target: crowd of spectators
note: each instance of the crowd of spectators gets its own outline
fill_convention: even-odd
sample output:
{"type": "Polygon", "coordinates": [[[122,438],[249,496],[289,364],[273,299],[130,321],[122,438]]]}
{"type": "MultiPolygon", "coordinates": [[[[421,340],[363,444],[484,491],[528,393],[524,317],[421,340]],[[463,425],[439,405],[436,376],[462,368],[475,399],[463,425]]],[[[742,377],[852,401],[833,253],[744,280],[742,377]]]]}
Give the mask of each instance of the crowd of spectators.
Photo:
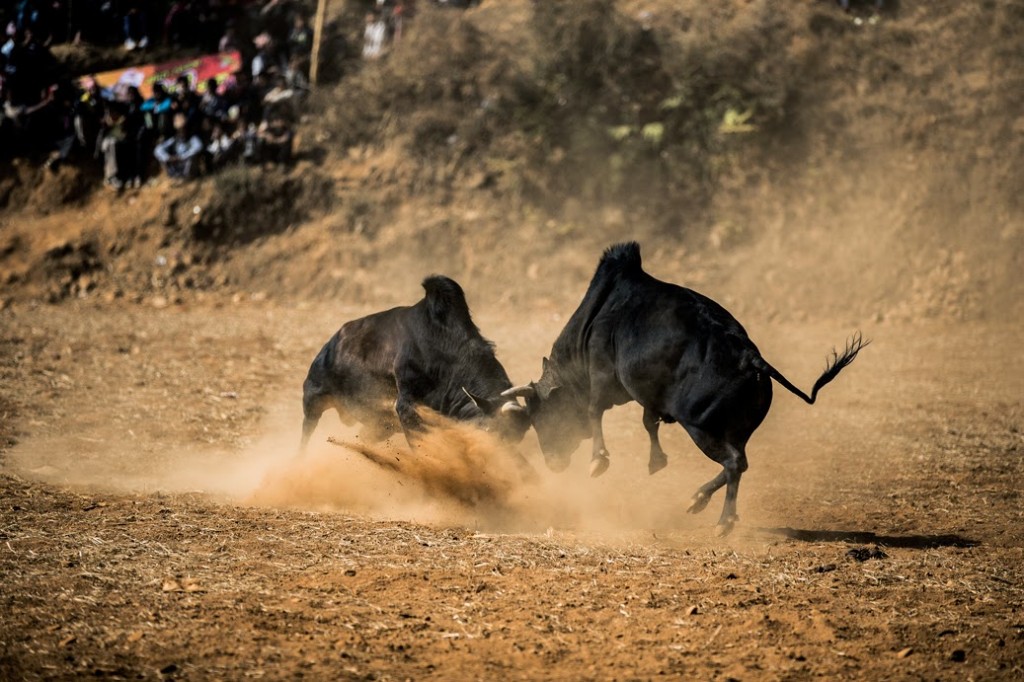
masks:
{"type": "MultiPolygon", "coordinates": [[[[290,164],[294,145],[294,126],[309,86],[307,78],[314,35],[307,14],[310,4],[288,0],[17,0],[0,5],[0,26],[5,31],[0,48],[0,162],[16,157],[36,160],[53,171],[66,163],[89,165],[101,171],[106,185],[112,188],[138,187],[161,172],[169,178],[181,181],[232,163],[290,164]],[[239,52],[241,69],[200,83],[182,75],[175,82],[154,83],[151,91],[125,85],[104,88],[92,77],[68,73],[51,52],[53,45],[82,43],[132,53],[132,64],[217,53],[239,52]]],[[[405,22],[415,14],[415,0],[364,0],[368,9],[362,56],[374,60],[401,38],[405,22]]],[[[437,5],[466,8],[478,0],[432,0],[437,5]]]]}
{"type": "Polygon", "coordinates": [[[83,42],[103,46],[120,44],[130,51],[158,45],[194,46],[205,52],[215,51],[227,24],[245,20],[247,15],[262,13],[270,24],[269,29],[278,30],[294,7],[288,0],[273,2],[254,0],[13,0],[2,5],[12,5],[0,17],[5,26],[11,23],[19,29],[30,28],[45,45],[83,42]]]}
{"type": "Polygon", "coordinates": [[[7,31],[0,52],[0,160],[18,157],[37,159],[52,171],[68,161],[101,167],[105,183],[112,188],[137,186],[152,178],[160,167],[169,178],[184,179],[230,163],[291,163],[295,125],[306,91],[312,36],[306,15],[290,0],[236,1],[64,1],[20,0],[10,9],[0,9],[0,25],[7,31]],[[163,59],[217,52],[239,51],[242,67],[234,73],[198,83],[183,75],[172,84],[154,84],[148,97],[136,87],[103,88],[91,77],[80,78],[64,71],[51,52],[51,45],[83,41],[131,51],[151,51],[161,47],[163,59]]]}
{"type": "MultiPolygon", "coordinates": [[[[128,87],[125,99],[104,99],[101,88],[94,84],[89,85],[79,100],[82,105],[73,115],[75,135],[84,149],[94,149],[94,155],[103,159],[104,183],[115,189],[140,185],[149,179],[153,158],[168,178],[181,181],[235,162],[250,163],[291,163],[294,120],[304,91],[290,86],[285,76],[272,68],[251,79],[242,70],[221,84],[211,78],[197,89],[187,76],[180,76],[172,89],[156,83],[151,97],[145,99],[136,87],[128,87]]],[[[49,164],[59,162],[59,154],[53,153],[49,164]]]]}

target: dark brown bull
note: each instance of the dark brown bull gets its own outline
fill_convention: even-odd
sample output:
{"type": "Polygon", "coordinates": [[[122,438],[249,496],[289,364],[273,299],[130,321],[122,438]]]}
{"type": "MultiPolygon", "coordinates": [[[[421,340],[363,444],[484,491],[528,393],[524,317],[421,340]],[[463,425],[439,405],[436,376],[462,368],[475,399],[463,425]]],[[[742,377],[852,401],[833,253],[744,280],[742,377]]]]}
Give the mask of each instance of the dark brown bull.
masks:
{"type": "Polygon", "coordinates": [[[345,424],[363,423],[363,436],[370,441],[381,440],[402,429],[411,444],[424,425],[415,408],[422,405],[453,419],[476,422],[510,442],[519,442],[530,425],[525,409],[514,399],[502,398],[500,394],[512,385],[491,344],[473,323],[463,290],[455,281],[439,275],[424,279],[425,297],[414,305],[395,308],[350,321],[327,342],[312,363],[303,386],[304,419],[301,446],[303,452],[324,411],[334,407],[345,424]]]}

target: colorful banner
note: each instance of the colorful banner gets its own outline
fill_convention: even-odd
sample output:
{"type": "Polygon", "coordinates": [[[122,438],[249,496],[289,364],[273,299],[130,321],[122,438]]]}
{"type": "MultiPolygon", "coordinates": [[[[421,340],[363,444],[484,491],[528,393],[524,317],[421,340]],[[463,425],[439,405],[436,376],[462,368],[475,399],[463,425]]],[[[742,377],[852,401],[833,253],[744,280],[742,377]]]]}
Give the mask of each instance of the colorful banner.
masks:
{"type": "Polygon", "coordinates": [[[129,86],[136,86],[145,98],[151,97],[153,84],[160,82],[173,92],[177,79],[182,75],[188,76],[192,88],[203,94],[206,89],[206,83],[209,78],[215,78],[220,85],[235,72],[242,68],[241,55],[236,51],[154,64],[136,66],[97,74],[80,78],[80,84],[84,87],[90,79],[95,80],[103,89],[112,91],[119,98],[129,86]]]}

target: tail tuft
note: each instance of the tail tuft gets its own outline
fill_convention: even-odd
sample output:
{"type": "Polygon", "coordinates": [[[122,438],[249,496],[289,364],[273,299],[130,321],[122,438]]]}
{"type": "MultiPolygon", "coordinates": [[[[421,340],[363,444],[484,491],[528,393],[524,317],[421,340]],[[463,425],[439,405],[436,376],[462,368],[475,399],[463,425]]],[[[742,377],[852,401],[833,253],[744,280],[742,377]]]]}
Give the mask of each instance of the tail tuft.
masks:
{"type": "Polygon", "coordinates": [[[871,342],[864,340],[859,330],[848,340],[842,355],[833,350],[826,364],[825,370],[815,383],[809,396],[790,382],[777,370],[769,364],[762,358],[757,358],[758,365],[782,386],[809,404],[814,404],[818,391],[833,380],[845,367],[852,363],[862,349],[871,342]]]}
{"type": "Polygon", "coordinates": [[[846,367],[854,361],[861,349],[870,344],[870,340],[863,340],[862,333],[858,331],[848,340],[843,353],[839,355],[834,348],[827,362],[825,371],[814,384],[809,401],[813,404],[819,390],[830,382],[846,367]]]}

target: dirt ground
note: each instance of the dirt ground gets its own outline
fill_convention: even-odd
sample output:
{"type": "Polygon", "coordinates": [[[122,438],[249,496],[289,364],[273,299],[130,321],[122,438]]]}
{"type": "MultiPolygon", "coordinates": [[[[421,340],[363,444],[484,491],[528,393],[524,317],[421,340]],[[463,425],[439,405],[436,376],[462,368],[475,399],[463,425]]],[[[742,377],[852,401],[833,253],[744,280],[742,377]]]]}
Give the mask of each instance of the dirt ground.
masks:
{"type": "MultiPolygon", "coordinates": [[[[444,140],[431,158],[410,158],[412,133],[453,117],[469,134],[490,100],[448,82],[452,63],[466,85],[502,85],[498,74],[572,56],[541,51],[530,18],[538,2],[502,0],[465,13],[462,62],[402,57],[428,83],[446,84],[446,98],[366,113],[372,141],[339,143],[349,121],[336,118],[356,84],[371,94],[381,72],[347,76],[300,128],[296,168],[212,176],[180,188],[166,183],[105,195],[70,165],[52,175],[25,161],[0,168],[0,680],[101,678],[422,680],[511,679],[599,680],[1024,679],[1024,463],[1024,277],[1021,3],[891,2],[879,20],[865,1],[846,15],[831,3],[622,0],[615,4],[628,22],[651,21],[666,59],[691,51],[702,64],[740,64],[738,84],[780,86],[784,116],[750,137],[721,133],[706,169],[719,169],[705,205],[690,204],[653,182],[651,207],[678,204],[679,225],[659,226],[613,196],[569,191],[560,204],[531,203],[529,188],[569,186],[558,164],[568,161],[596,176],[614,171],[615,158],[574,157],[574,138],[542,143],[512,115],[479,150],[444,140]],[[605,246],[639,239],[650,273],[706,293],[734,312],[769,361],[805,391],[822,371],[826,354],[859,328],[873,342],[810,406],[777,388],[771,412],[748,446],[750,466],[739,489],[739,525],[727,539],[714,538],[722,494],[699,516],[684,511],[694,490],[719,472],[676,426],[661,429],[669,468],[647,475],[647,439],[637,405],[618,407],[604,419],[612,466],[600,479],[588,478],[588,441],[563,474],[547,471],[532,432],[519,448],[541,475],[537,484],[518,483],[504,449],[478,432],[450,425],[435,430],[415,458],[401,439],[371,446],[329,414],[306,457],[297,459],[302,379],[318,348],[346,319],[420,298],[423,276],[446,273],[464,285],[477,322],[516,382],[537,378],[542,357],[573,310],[605,246]],[[418,476],[398,476],[367,461],[360,448],[403,463],[418,476]],[[523,160],[540,148],[536,168],[523,160]]],[[[595,82],[598,93],[661,92],[627,79],[595,82]]]]}
{"type": "MultiPolygon", "coordinates": [[[[568,472],[547,473],[531,433],[521,447],[542,474],[540,485],[516,489],[505,503],[468,506],[426,492],[412,480],[400,481],[326,438],[354,438],[335,418],[324,418],[308,458],[294,459],[300,419],[300,385],[309,361],[337,324],[367,309],[246,302],[164,308],[82,302],[58,306],[12,306],[0,313],[3,460],[0,549],[0,675],[3,679],[84,677],[209,679],[649,679],[661,676],[710,679],[1019,679],[1024,672],[1024,532],[1021,527],[1023,332],[1018,324],[874,324],[863,329],[874,341],[811,408],[779,390],[770,416],[750,444],[751,466],[740,489],[740,526],[724,541],[712,537],[721,495],[699,517],[684,514],[685,499],[716,471],[677,427],[662,430],[671,465],[651,478],[646,472],[646,439],[636,406],[615,409],[605,427],[614,464],[604,478],[588,479],[585,443],[568,472]]],[[[772,363],[803,386],[819,373],[824,354],[848,332],[847,321],[752,322],[747,329],[772,363]]],[[[527,320],[503,317],[493,299],[469,297],[479,321],[515,380],[533,378],[565,312],[544,309],[527,320]]]]}

